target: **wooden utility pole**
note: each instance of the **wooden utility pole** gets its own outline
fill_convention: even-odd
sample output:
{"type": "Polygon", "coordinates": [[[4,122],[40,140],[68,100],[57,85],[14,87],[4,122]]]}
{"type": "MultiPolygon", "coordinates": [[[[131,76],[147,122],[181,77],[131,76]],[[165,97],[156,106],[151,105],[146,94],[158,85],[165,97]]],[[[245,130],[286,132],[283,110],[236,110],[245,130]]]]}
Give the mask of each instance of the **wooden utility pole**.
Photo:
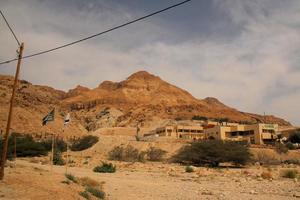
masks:
{"type": "Polygon", "coordinates": [[[4,176],[4,170],[7,157],[7,151],[9,135],[11,124],[12,117],[13,111],[13,107],[16,89],[17,87],[20,69],[21,62],[23,53],[24,45],[24,43],[21,43],[18,56],[18,60],[16,72],[14,82],[12,94],[10,102],[9,112],[8,117],[6,131],[3,137],[3,141],[2,154],[0,166],[0,180],[3,180],[4,176]]]}

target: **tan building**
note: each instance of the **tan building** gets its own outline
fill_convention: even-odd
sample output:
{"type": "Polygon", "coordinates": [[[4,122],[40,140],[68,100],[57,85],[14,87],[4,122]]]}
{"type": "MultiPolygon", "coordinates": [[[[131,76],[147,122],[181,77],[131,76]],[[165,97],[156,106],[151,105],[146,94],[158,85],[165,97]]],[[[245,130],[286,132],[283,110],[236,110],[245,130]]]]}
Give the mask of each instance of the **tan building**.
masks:
{"type": "Polygon", "coordinates": [[[259,145],[264,144],[268,144],[273,142],[277,139],[278,125],[276,124],[262,124],[244,125],[236,124],[232,125],[228,124],[226,125],[222,124],[224,125],[218,125],[211,128],[208,128],[204,130],[205,137],[208,139],[215,139],[228,140],[241,141],[245,140],[252,144],[257,144],[259,145]]]}
{"type": "Polygon", "coordinates": [[[273,142],[277,139],[278,125],[276,124],[261,124],[245,125],[234,123],[225,123],[219,124],[209,123],[202,126],[198,125],[178,125],[161,127],[156,129],[153,133],[161,137],[165,137],[178,138],[199,140],[204,139],[216,139],[227,140],[242,141],[246,141],[252,144],[259,144],[257,145],[265,144],[269,144],[273,142]]]}
{"type": "Polygon", "coordinates": [[[192,139],[204,139],[203,128],[202,126],[196,126],[180,125],[176,125],[174,126],[168,126],[157,128],[155,132],[161,137],[170,137],[175,138],[192,139]]]}

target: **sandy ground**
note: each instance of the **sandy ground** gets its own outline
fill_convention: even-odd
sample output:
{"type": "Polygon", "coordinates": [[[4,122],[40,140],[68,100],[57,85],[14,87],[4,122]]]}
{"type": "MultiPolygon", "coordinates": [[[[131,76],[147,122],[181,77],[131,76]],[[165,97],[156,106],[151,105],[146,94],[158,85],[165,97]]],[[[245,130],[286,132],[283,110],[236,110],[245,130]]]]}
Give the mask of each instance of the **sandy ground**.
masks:
{"type": "MultiPolygon", "coordinates": [[[[297,180],[282,178],[278,175],[286,168],[295,168],[300,170],[300,168],[292,165],[270,167],[266,168],[259,166],[254,166],[241,169],[221,169],[195,168],[195,172],[191,173],[184,172],[184,167],[176,164],[152,163],[134,163],[116,162],[117,168],[117,172],[112,174],[106,174],[94,173],[91,168],[79,168],[75,167],[69,168],[68,172],[78,177],[89,177],[100,182],[104,182],[104,190],[107,195],[107,199],[114,200],[127,200],[144,199],[149,200],[176,199],[180,200],[191,199],[231,199],[235,200],[244,199],[256,199],[260,200],[271,199],[296,199],[300,198],[300,184],[297,180]],[[271,180],[267,180],[260,177],[261,173],[267,171],[271,172],[274,178],[271,180]]],[[[32,163],[27,160],[18,160],[15,166],[11,164],[6,169],[6,175],[4,181],[0,183],[0,199],[61,199],[83,199],[77,194],[85,189],[74,183],[68,185],[63,183],[65,170],[65,166],[54,166],[53,170],[47,165],[32,163]]]]}

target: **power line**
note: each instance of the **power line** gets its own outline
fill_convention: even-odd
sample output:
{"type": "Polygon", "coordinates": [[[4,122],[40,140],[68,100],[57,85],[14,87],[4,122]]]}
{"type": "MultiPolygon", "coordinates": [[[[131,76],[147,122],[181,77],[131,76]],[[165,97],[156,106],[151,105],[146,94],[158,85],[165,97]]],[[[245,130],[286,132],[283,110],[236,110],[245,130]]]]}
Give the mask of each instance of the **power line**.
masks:
{"type": "Polygon", "coordinates": [[[19,47],[21,45],[19,41],[11,27],[8,22],[1,10],[0,11],[0,12],[3,18],[7,25],[14,37],[19,47]]]}
{"type": "MultiPolygon", "coordinates": [[[[123,27],[134,23],[150,17],[166,11],[184,4],[193,0],[185,0],[185,1],[178,3],[163,9],[157,11],[152,13],[136,19],[123,24],[117,26],[109,29],[105,31],[89,36],[63,45],[50,49],[39,52],[29,55],[22,57],[22,59],[24,59],[36,56],[54,51],[60,49],[85,41],[104,34],[112,31],[123,27]]],[[[19,60],[17,59],[13,59],[1,62],[0,61],[0,65],[14,61],[19,60]]]]}

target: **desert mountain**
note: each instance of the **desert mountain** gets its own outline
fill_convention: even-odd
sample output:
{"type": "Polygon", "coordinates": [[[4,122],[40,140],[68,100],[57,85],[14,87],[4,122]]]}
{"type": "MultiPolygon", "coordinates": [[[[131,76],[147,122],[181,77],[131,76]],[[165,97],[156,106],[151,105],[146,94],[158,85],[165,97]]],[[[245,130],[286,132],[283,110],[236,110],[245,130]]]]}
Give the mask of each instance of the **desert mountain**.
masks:
{"type": "MultiPolygon", "coordinates": [[[[85,128],[79,123],[73,123],[67,128],[63,131],[63,117],[64,113],[60,108],[60,103],[66,95],[66,93],[62,91],[56,90],[50,87],[45,86],[33,85],[27,81],[21,80],[23,81],[19,81],[18,88],[16,92],[15,105],[14,109],[11,129],[15,132],[30,133],[37,133],[35,134],[45,133],[52,134],[52,133],[68,135],[81,135],[86,133],[85,128]],[[54,107],[56,108],[55,121],[50,123],[46,126],[42,126],[42,118],[54,107]]],[[[13,77],[0,75],[0,130],[3,131],[5,130],[8,115],[9,103],[11,96],[13,81],[13,77]]]]}
{"type": "MultiPolygon", "coordinates": [[[[38,132],[42,129],[48,129],[48,127],[41,127],[41,118],[53,107],[57,107],[57,112],[58,120],[52,124],[52,131],[60,131],[64,114],[70,111],[73,119],[69,130],[74,132],[74,134],[80,132],[84,133],[84,127],[88,130],[94,130],[105,127],[124,126],[135,126],[139,122],[146,127],[154,127],[162,124],[168,121],[183,120],[190,119],[194,116],[204,116],[210,118],[227,118],[232,121],[239,122],[258,122],[277,123],[281,125],[290,125],[288,121],[272,116],[262,116],[255,114],[241,112],[225,105],[215,98],[210,97],[203,99],[197,99],[188,92],[166,82],[156,76],[144,71],[140,71],[129,76],[126,80],[119,82],[104,81],[98,87],[91,89],[85,87],[79,86],[67,92],[60,91],[46,86],[33,85],[26,81],[20,81],[16,102],[16,113],[13,125],[13,129],[21,132],[23,131],[38,132]]],[[[0,76],[0,128],[4,129],[7,116],[8,104],[12,86],[12,77],[8,76],[0,76]]]]}

